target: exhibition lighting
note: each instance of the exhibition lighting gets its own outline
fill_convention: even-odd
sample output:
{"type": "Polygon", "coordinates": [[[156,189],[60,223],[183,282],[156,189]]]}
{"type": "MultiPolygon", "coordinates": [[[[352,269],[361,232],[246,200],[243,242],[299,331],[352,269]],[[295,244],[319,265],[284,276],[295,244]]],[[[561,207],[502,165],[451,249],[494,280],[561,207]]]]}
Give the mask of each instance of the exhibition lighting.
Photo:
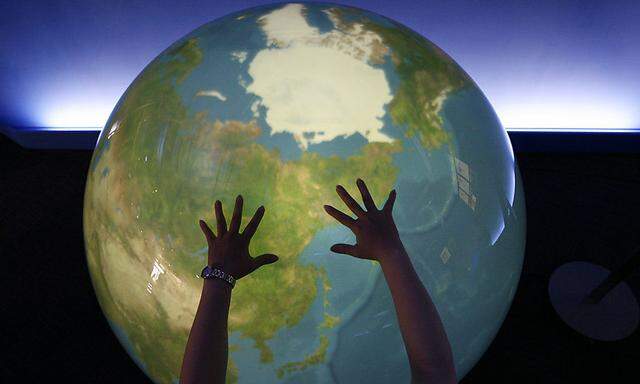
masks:
{"type": "MultiPolygon", "coordinates": [[[[507,133],[508,132],[539,133],[583,133],[587,134],[602,133],[618,133],[623,134],[625,133],[636,134],[640,133],[640,128],[506,128],[507,133]]],[[[103,129],[100,127],[24,127],[20,127],[19,130],[39,131],[62,132],[92,131],[99,132],[103,129]]]]}
{"type": "MultiPolygon", "coordinates": [[[[559,133],[604,133],[608,134],[621,133],[638,133],[640,129],[640,116],[629,101],[623,98],[608,101],[566,100],[552,99],[550,103],[544,103],[534,100],[529,104],[512,104],[508,101],[503,105],[498,97],[493,103],[496,108],[496,112],[508,132],[559,133]]],[[[51,103],[41,103],[41,108],[35,107],[34,113],[36,130],[45,130],[65,132],[83,130],[100,131],[106,122],[117,99],[89,92],[85,100],[80,100],[75,96],[61,94],[51,103]]],[[[115,90],[109,93],[115,94],[115,90]]]]}
{"type": "Polygon", "coordinates": [[[640,128],[505,128],[509,132],[539,133],[583,133],[587,134],[602,133],[618,133],[622,134],[626,133],[635,134],[640,133],[640,128]]]}
{"type": "Polygon", "coordinates": [[[546,103],[534,99],[527,103],[513,104],[498,97],[493,102],[496,112],[504,126],[512,128],[529,130],[533,127],[550,131],[567,130],[574,132],[585,130],[592,132],[614,129],[629,129],[638,128],[640,120],[640,114],[636,103],[632,102],[632,98],[618,97],[611,97],[609,101],[598,97],[593,100],[585,100],[584,97],[574,96],[566,92],[560,97],[551,97],[546,103]]]}
{"type": "MultiPolygon", "coordinates": [[[[529,106],[519,105],[506,105],[496,111],[508,133],[514,151],[548,151],[552,152],[575,151],[600,151],[637,152],[640,148],[640,125],[635,115],[625,102],[597,106],[592,103],[589,109],[583,99],[556,105],[544,105],[535,101],[529,106]]],[[[115,101],[108,97],[91,94],[83,101],[70,96],[59,95],[57,103],[41,103],[40,108],[34,106],[35,115],[40,115],[39,122],[31,126],[22,126],[0,127],[0,131],[26,148],[93,149],[103,126],[107,120],[115,101]]]]}

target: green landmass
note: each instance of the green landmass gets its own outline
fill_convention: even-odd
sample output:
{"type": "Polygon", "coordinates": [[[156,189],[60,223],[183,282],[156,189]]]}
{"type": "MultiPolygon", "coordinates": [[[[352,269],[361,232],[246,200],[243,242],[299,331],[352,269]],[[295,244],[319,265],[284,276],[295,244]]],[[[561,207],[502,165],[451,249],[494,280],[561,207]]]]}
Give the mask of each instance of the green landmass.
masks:
{"type": "MultiPolygon", "coordinates": [[[[111,321],[128,335],[130,352],[136,355],[144,366],[145,372],[159,382],[169,382],[177,376],[188,332],[186,328],[177,328],[171,323],[167,308],[158,298],[150,294],[145,297],[146,278],[157,247],[144,246],[155,240],[155,236],[149,237],[160,225],[157,221],[172,202],[148,199],[156,185],[151,185],[151,180],[170,186],[176,185],[162,177],[166,165],[156,161],[148,162],[148,157],[153,155],[152,151],[142,149],[155,147],[161,130],[174,131],[182,128],[181,121],[186,120],[187,114],[180,98],[174,90],[175,84],[180,82],[200,63],[202,55],[196,40],[192,39],[173,46],[166,53],[166,61],[155,61],[137,78],[124,95],[108,127],[117,122],[118,127],[106,150],[107,141],[103,137],[95,151],[102,154],[98,159],[94,158],[85,193],[84,223],[88,263],[94,287],[103,311],[111,321]],[[139,284],[143,285],[141,294],[139,284]]],[[[175,253],[179,244],[169,244],[168,248],[175,253]]],[[[167,228],[159,233],[171,233],[171,229],[167,228]]]]}
{"type": "MultiPolygon", "coordinates": [[[[120,101],[105,130],[116,129],[109,137],[101,137],[91,168],[85,194],[84,222],[88,263],[96,293],[104,311],[112,323],[127,334],[129,351],[140,359],[146,373],[157,382],[170,383],[178,376],[184,348],[200,294],[200,282],[195,276],[204,263],[206,243],[197,225],[200,217],[214,225],[212,203],[220,198],[228,215],[236,195],[241,193],[245,199],[244,224],[261,204],[266,206],[266,215],[251,245],[252,255],[270,252],[280,255],[280,261],[242,279],[234,290],[228,330],[253,341],[263,363],[273,362],[274,356],[267,343],[278,331],[298,325],[319,293],[323,294],[324,318],[318,330],[335,327],[340,321],[340,317],[331,315],[327,294],[332,287],[323,268],[298,263],[298,258],[317,233],[335,222],[321,209],[324,203],[344,208],[333,187],[340,183],[357,196],[354,179],[361,176],[368,184],[376,201],[382,202],[398,177],[392,155],[402,150],[401,143],[368,143],[357,153],[347,158],[304,152],[298,160],[284,162],[277,150],[270,150],[256,142],[262,131],[256,121],[213,121],[207,113],[190,115],[176,89],[203,60],[197,39],[189,39],[172,46],[137,78],[120,101]]],[[[400,79],[400,85],[389,107],[394,124],[405,127],[406,137],[416,137],[424,147],[435,148],[449,141],[438,113],[445,95],[469,84],[471,80],[441,51],[407,28],[381,26],[363,17],[360,22],[383,38],[400,79]]],[[[277,370],[278,378],[324,361],[329,342],[328,336],[319,334],[319,347],[301,361],[286,363],[277,370]]],[[[236,382],[241,374],[235,362],[230,358],[226,382],[236,382]]]]}
{"type": "Polygon", "coordinates": [[[325,312],[323,321],[319,326],[319,328],[323,328],[330,329],[336,327],[340,322],[340,317],[338,316],[333,316],[325,312]]]}
{"type": "Polygon", "coordinates": [[[282,378],[285,374],[289,374],[294,372],[303,370],[312,365],[318,364],[324,361],[325,357],[329,344],[329,340],[327,336],[323,335],[320,338],[320,343],[318,347],[311,355],[307,356],[304,360],[297,362],[293,362],[287,363],[277,369],[277,378],[282,378]]]}
{"type": "MultiPolygon", "coordinates": [[[[88,261],[95,290],[103,310],[112,322],[127,334],[130,352],[139,358],[147,374],[157,382],[169,383],[178,377],[182,356],[199,297],[201,283],[195,276],[203,265],[206,244],[196,222],[202,218],[214,225],[212,206],[215,199],[221,199],[228,216],[237,193],[245,196],[244,224],[259,206],[265,204],[266,214],[251,244],[252,255],[270,252],[280,255],[280,261],[241,279],[235,288],[229,318],[229,330],[253,341],[264,363],[273,361],[273,354],[266,343],[280,330],[296,325],[303,317],[318,294],[316,282],[321,278],[325,299],[330,286],[325,272],[316,266],[298,264],[298,257],[319,230],[336,223],[322,209],[322,204],[343,205],[335,193],[335,184],[342,184],[355,196],[354,178],[363,177],[377,201],[382,201],[395,183],[397,172],[391,155],[402,150],[400,143],[369,143],[358,154],[345,158],[304,152],[298,160],[283,162],[277,150],[270,150],[255,142],[261,132],[256,122],[212,121],[206,112],[190,116],[176,88],[203,59],[196,38],[174,46],[145,70],[127,91],[104,131],[116,124],[117,128],[110,138],[101,137],[87,182],[84,223],[88,261]]],[[[301,369],[324,360],[328,339],[323,334],[319,350],[301,362],[285,365],[281,374],[301,369]]],[[[226,381],[235,383],[240,373],[231,358],[226,381]]],[[[328,315],[323,324],[331,327],[337,321],[328,315]]]]}
{"type": "Polygon", "coordinates": [[[430,149],[437,148],[449,141],[449,136],[444,129],[442,120],[439,114],[443,102],[448,94],[472,84],[472,81],[458,65],[439,48],[412,30],[397,23],[392,26],[387,26],[375,22],[361,14],[359,10],[348,8],[332,8],[331,12],[340,18],[339,29],[351,29],[355,23],[362,23],[366,29],[377,33],[383,40],[383,44],[391,49],[390,55],[400,82],[392,100],[389,105],[389,111],[394,125],[406,127],[405,135],[410,138],[416,137],[423,146],[430,149]]]}

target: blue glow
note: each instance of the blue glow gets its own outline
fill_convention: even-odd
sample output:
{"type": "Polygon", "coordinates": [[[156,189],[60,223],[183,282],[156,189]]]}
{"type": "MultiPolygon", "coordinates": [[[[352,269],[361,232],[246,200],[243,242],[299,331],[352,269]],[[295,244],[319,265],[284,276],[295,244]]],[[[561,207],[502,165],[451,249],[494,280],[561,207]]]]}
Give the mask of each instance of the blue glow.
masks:
{"type": "MultiPolygon", "coordinates": [[[[436,43],[454,58],[475,80],[491,102],[504,126],[521,129],[531,127],[551,129],[562,128],[630,129],[640,127],[640,22],[640,3],[632,0],[609,2],[590,0],[543,0],[535,2],[473,2],[458,0],[443,2],[425,2],[414,0],[387,2],[358,0],[339,2],[375,11],[403,23],[436,43]]],[[[15,126],[82,127],[102,127],[121,94],[145,65],[171,43],[203,23],[237,10],[270,2],[266,1],[140,0],[129,2],[105,2],[96,0],[63,2],[34,0],[4,2],[0,15],[0,124],[15,126]]]]}
{"type": "Polygon", "coordinates": [[[583,133],[587,134],[598,133],[605,133],[636,134],[640,133],[640,128],[545,128],[507,128],[507,132],[520,132],[543,133],[583,133]]]}
{"type": "MultiPolygon", "coordinates": [[[[594,128],[529,128],[506,128],[506,132],[520,132],[543,133],[583,133],[587,134],[592,133],[617,133],[640,134],[640,128],[630,128],[626,129],[614,128],[606,128],[602,129],[594,128]]],[[[29,130],[46,131],[73,132],[82,131],[92,131],[99,132],[103,129],[99,127],[35,127],[37,128],[30,127],[28,128],[20,128],[29,130]]]]}
{"type": "Polygon", "coordinates": [[[95,127],[18,127],[18,129],[25,131],[40,132],[38,131],[47,132],[62,132],[60,133],[69,132],[101,132],[103,128],[95,127]]]}

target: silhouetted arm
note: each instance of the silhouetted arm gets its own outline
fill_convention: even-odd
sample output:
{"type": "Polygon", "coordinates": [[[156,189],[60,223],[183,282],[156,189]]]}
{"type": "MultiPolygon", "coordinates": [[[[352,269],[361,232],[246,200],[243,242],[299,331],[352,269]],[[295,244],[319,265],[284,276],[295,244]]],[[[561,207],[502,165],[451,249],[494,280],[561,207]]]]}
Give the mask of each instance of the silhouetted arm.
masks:
{"type": "Polygon", "coordinates": [[[231,286],[226,282],[220,279],[205,279],[200,301],[185,350],[181,372],[181,383],[225,383],[228,355],[228,339],[227,324],[231,295],[231,286]]]}
{"type": "Polygon", "coordinates": [[[358,179],[357,184],[362,196],[366,211],[349,194],[342,186],[336,186],[337,193],[351,211],[356,215],[355,219],[331,206],[325,205],[327,213],[352,230],[356,237],[356,245],[336,244],[331,247],[332,251],[364,259],[375,260],[379,262],[392,295],[411,369],[413,383],[455,383],[456,379],[451,349],[442,323],[435,307],[426,289],[420,280],[402,243],[392,216],[392,211],[396,196],[395,190],[391,191],[383,208],[378,211],[364,181],[358,179]]]}
{"type": "MultiPolygon", "coordinates": [[[[220,279],[205,279],[199,304],[185,349],[180,377],[181,384],[204,383],[225,383],[228,358],[228,334],[227,327],[232,288],[227,282],[220,279]]],[[[236,200],[233,216],[228,230],[220,201],[216,201],[215,208],[217,227],[217,235],[214,234],[204,221],[200,219],[200,226],[207,240],[208,246],[208,265],[217,267],[238,280],[262,266],[277,261],[277,255],[265,254],[252,258],[248,250],[249,243],[264,214],[264,207],[260,207],[242,233],[238,232],[241,223],[243,199],[239,195],[236,200]]]]}
{"type": "Polygon", "coordinates": [[[442,323],[435,307],[427,291],[417,275],[404,248],[395,252],[385,255],[381,262],[382,270],[392,295],[396,310],[401,331],[407,352],[412,372],[412,382],[419,383],[455,383],[456,379],[451,349],[442,323]]]}

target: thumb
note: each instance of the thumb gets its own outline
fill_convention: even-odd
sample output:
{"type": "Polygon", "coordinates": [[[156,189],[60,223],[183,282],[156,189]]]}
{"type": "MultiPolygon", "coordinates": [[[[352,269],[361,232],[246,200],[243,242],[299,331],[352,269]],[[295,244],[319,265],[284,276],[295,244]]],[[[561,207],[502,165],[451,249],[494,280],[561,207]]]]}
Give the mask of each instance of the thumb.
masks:
{"type": "Polygon", "coordinates": [[[258,256],[253,259],[254,266],[254,270],[259,268],[264,265],[271,264],[279,260],[278,256],[277,256],[273,254],[265,254],[258,256]]]}
{"type": "Polygon", "coordinates": [[[340,244],[335,244],[330,247],[330,249],[332,252],[350,255],[352,256],[356,256],[357,254],[357,247],[354,245],[347,244],[343,244],[339,243],[340,244]]]}

